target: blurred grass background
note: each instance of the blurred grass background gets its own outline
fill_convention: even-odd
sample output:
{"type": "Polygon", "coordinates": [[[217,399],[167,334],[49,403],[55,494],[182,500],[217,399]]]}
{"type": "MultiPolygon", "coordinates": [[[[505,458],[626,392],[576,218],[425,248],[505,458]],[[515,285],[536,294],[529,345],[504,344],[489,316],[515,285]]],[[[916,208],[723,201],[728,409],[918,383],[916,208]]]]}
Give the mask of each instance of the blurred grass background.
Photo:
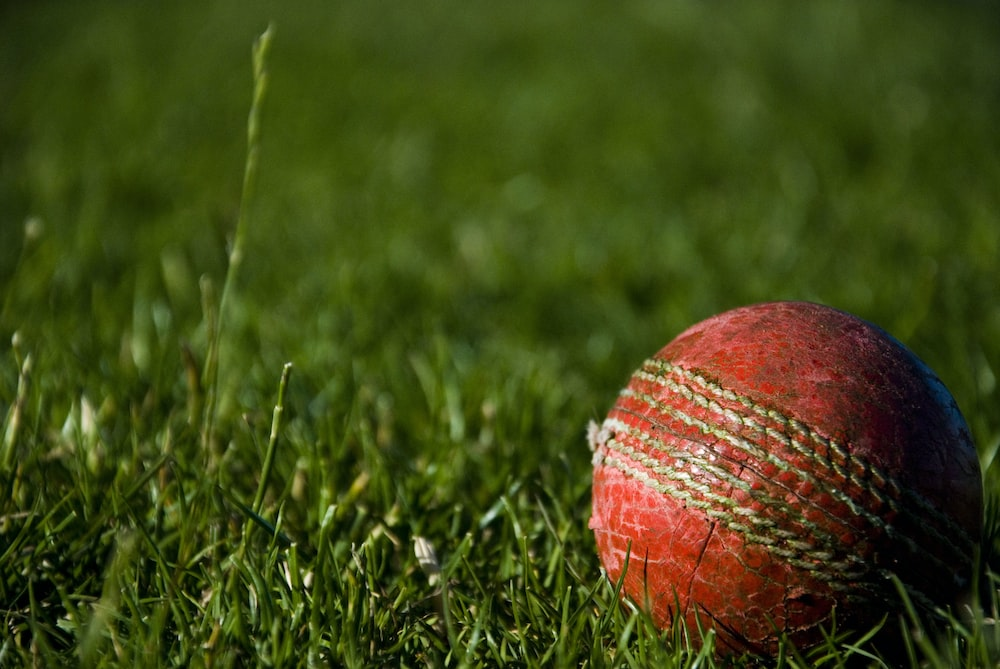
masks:
{"type": "MultiPolygon", "coordinates": [[[[299,535],[313,539],[326,507],[366,471],[380,468],[362,502],[385,513],[405,498],[404,533],[428,533],[447,548],[515,486],[541,486],[568,520],[572,567],[598,578],[588,532],[589,458],[582,436],[585,422],[601,416],[638,363],[691,323],[738,304],[777,299],[811,299],[853,312],[893,332],[931,365],[956,395],[987,462],[1000,442],[996,376],[1000,355],[1000,14],[993,2],[539,3],[519,7],[481,3],[302,2],[293,7],[224,1],[212,3],[7,3],[0,11],[0,353],[19,335],[0,365],[0,404],[13,406],[24,354],[35,359],[27,424],[16,447],[23,466],[3,501],[10,515],[71,494],[80,484],[71,466],[53,479],[49,453],[84,398],[94,406],[102,445],[93,480],[118,487],[139,473],[170,434],[183,461],[197,462],[197,441],[184,427],[195,392],[184,374],[203,362],[208,345],[205,291],[220,291],[239,205],[251,89],[249,46],[272,20],[276,28],[262,128],[259,178],[250,202],[246,256],[223,327],[219,479],[243,500],[253,497],[258,450],[241,417],[264,430],[283,362],[296,364],[287,403],[290,445],[279,453],[270,511],[281,508],[299,535]],[[378,429],[383,452],[345,449],[332,472],[316,471],[318,444],[336,442],[355,413],[378,429]],[[294,494],[297,476],[313,486],[294,494]]],[[[102,539],[89,559],[103,565],[102,539]]]]}

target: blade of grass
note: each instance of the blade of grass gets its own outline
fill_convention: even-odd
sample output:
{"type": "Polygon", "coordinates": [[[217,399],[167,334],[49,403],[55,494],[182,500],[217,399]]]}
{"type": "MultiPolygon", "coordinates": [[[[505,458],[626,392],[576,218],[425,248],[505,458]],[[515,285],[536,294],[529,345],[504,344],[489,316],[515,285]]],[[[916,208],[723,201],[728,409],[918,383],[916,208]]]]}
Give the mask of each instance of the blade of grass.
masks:
{"type": "Polygon", "coordinates": [[[208,451],[214,437],[218,399],[219,359],[224,319],[227,305],[242,262],[251,201],[253,197],[258,169],[260,145],[260,116],[268,85],[267,57],[274,34],[274,25],[270,24],[254,43],[252,51],[254,89],[247,124],[247,150],[239,211],[234,235],[229,255],[229,262],[219,302],[216,326],[210,334],[203,383],[207,396],[202,429],[202,446],[208,451]]]}
{"type": "Polygon", "coordinates": [[[293,364],[288,361],[283,367],[278,390],[278,398],[273,410],[272,421],[268,444],[261,472],[260,480],[253,504],[253,512],[258,515],[260,514],[267,485],[273,465],[279,433],[282,422],[284,407],[284,398],[293,364]]]}
{"type": "MultiPolygon", "coordinates": [[[[19,370],[15,401],[10,407],[4,422],[2,449],[0,449],[0,472],[9,472],[13,464],[25,405],[26,405],[31,378],[32,357],[29,352],[19,363],[19,370]]],[[[12,349],[17,357],[20,337],[16,332],[12,339],[12,349]]]]}

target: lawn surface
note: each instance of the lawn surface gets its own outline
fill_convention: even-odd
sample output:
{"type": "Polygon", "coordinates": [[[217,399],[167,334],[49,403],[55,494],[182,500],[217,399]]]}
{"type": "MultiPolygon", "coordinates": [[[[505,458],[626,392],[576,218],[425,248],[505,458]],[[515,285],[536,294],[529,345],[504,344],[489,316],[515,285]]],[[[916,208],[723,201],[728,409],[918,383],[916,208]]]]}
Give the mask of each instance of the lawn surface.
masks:
{"type": "MultiPolygon", "coordinates": [[[[541,2],[514,9],[497,3],[437,2],[422,6],[352,1],[277,9],[258,3],[12,3],[0,8],[0,649],[0,665],[219,666],[315,664],[341,666],[687,666],[710,661],[621,606],[602,575],[589,530],[590,456],[583,434],[588,420],[602,418],[634,367],[688,325],[727,308],[764,300],[807,299],[849,310],[890,330],[940,374],[966,415],[984,463],[988,506],[983,570],[994,567],[998,473],[990,466],[1000,441],[1000,11],[987,3],[859,3],[541,2]],[[250,47],[271,23],[266,93],[257,100],[256,176],[245,189],[248,114],[255,95],[250,47]],[[226,279],[234,243],[242,258],[226,279]]],[[[992,584],[986,580],[986,617],[917,634],[912,653],[931,666],[979,666],[999,659],[992,584]]],[[[782,657],[776,663],[834,665],[857,651],[833,645],[811,656],[782,657]]]]}

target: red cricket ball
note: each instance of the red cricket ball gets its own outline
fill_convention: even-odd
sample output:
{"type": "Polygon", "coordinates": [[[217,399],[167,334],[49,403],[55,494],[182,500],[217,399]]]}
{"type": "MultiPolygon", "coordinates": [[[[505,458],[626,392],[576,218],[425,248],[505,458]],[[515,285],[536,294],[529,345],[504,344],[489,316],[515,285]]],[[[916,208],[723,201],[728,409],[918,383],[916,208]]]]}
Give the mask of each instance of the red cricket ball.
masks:
{"type": "Polygon", "coordinates": [[[952,396],[929,368],[899,342],[874,325],[838,310],[810,303],[780,302],[749,306],[717,315],[686,330],[637,370],[601,426],[593,426],[593,529],[600,558],[611,580],[618,580],[628,560],[623,590],[664,628],[682,618],[696,637],[696,625],[715,628],[719,652],[775,653],[782,632],[801,648],[822,640],[822,629],[835,619],[839,629],[868,630],[901,601],[891,575],[898,576],[913,602],[922,607],[953,603],[969,583],[982,520],[982,486],[978,459],[967,426],[952,396]]]}

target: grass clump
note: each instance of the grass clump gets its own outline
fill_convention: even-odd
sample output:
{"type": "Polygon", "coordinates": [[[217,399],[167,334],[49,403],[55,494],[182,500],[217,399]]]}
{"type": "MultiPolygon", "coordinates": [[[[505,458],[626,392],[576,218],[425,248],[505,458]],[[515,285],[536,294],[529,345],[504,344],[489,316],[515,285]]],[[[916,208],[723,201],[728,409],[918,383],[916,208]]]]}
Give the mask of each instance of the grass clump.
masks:
{"type": "MultiPolygon", "coordinates": [[[[904,663],[922,666],[988,666],[998,660],[996,583],[999,308],[995,299],[1000,138],[993,120],[1000,83],[1000,41],[980,5],[787,3],[772,8],[634,2],[613,8],[546,2],[527,16],[501,7],[373,8],[364,2],[310,3],[283,10],[223,2],[207,7],[28,5],[0,9],[0,292],[0,417],[0,666],[715,666],[710,630],[659,631],[602,576],[588,529],[590,461],[582,433],[588,420],[600,417],[635,364],[693,321],[738,304],[769,299],[812,299],[853,311],[901,337],[937,370],[963,406],[982,456],[988,501],[979,604],[944,612],[934,624],[907,614],[882,626],[905,631],[904,663]],[[252,78],[246,75],[246,49],[257,37],[252,78]]],[[[883,665],[867,630],[833,630],[827,643],[808,652],[785,646],[777,667],[883,665]]]]}

